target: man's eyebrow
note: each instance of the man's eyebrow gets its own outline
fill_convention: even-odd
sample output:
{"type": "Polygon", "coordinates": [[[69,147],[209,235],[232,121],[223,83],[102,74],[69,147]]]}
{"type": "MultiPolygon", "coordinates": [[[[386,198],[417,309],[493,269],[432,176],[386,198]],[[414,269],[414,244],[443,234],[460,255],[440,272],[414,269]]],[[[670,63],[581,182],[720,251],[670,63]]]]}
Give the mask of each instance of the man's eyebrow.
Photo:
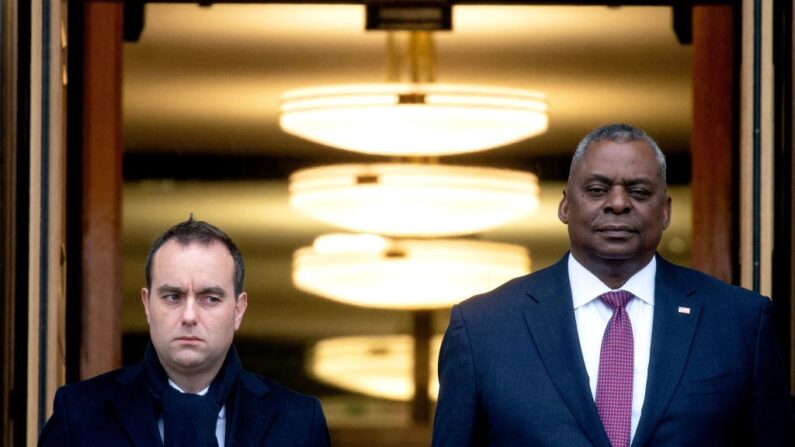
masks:
{"type": "Polygon", "coordinates": [[[628,179],[625,183],[625,185],[630,185],[647,184],[651,184],[652,180],[648,178],[644,177],[640,177],[638,178],[628,179]]]}
{"type": "Polygon", "coordinates": [[[184,293],[184,291],[181,287],[167,284],[159,287],[156,290],[159,295],[169,293],[184,293]]]}
{"type": "Polygon", "coordinates": [[[198,293],[200,295],[217,295],[222,297],[226,295],[226,291],[221,287],[217,286],[209,286],[211,287],[206,287],[199,290],[198,293]]]}
{"type": "Polygon", "coordinates": [[[605,183],[612,184],[613,180],[609,177],[594,173],[591,173],[587,179],[587,181],[594,181],[594,180],[605,183]]]}
{"type": "MultiPolygon", "coordinates": [[[[597,181],[608,184],[612,184],[615,183],[615,180],[609,177],[599,174],[593,173],[588,177],[587,181],[597,181]]],[[[629,185],[648,184],[652,183],[652,180],[646,177],[638,177],[629,179],[623,182],[624,185],[629,185]]]]}

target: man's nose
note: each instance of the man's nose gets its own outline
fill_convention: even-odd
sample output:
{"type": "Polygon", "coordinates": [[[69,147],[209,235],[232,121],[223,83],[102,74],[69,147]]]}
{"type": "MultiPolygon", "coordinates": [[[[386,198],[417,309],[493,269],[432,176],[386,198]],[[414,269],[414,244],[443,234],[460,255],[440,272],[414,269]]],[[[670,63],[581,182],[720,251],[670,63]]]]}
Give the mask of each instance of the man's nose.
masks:
{"type": "Polygon", "coordinates": [[[182,317],[182,323],[188,325],[195,324],[196,320],[196,309],[197,303],[195,297],[191,296],[188,296],[185,302],[182,317]]]}
{"type": "Polygon", "coordinates": [[[621,186],[615,186],[610,188],[609,192],[608,192],[605,204],[604,211],[619,214],[627,212],[630,210],[631,204],[628,194],[625,188],[621,186]]]}

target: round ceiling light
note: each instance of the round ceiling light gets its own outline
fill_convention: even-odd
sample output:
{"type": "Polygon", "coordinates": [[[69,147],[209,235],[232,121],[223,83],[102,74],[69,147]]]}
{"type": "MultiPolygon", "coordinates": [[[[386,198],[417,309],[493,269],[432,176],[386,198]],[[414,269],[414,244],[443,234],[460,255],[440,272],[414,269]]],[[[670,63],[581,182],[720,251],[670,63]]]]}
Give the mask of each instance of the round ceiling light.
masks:
{"type": "Polygon", "coordinates": [[[351,234],[332,234],[318,237],[312,247],[301,248],[293,254],[293,282],[298,289],[329,299],[348,304],[372,308],[407,309],[430,309],[447,307],[476,294],[486,292],[515,277],[529,273],[531,261],[528,250],[522,246],[465,239],[389,239],[373,235],[351,234]]]}
{"type": "Polygon", "coordinates": [[[435,83],[374,83],[305,88],[286,91],[282,96],[280,126],[286,132],[311,141],[332,147],[364,153],[397,156],[435,156],[478,151],[514,143],[545,132],[548,126],[547,103],[543,93],[518,89],[435,83]]]}
{"type": "MultiPolygon", "coordinates": [[[[367,336],[341,337],[322,340],[315,344],[308,352],[307,373],[323,382],[351,391],[375,397],[403,401],[412,400],[415,388],[413,380],[413,338],[407,335],[392,335],[388,336],[367,336]]],[[[430,343],[431,367],[428,394],[433,401],[437,399],[439,386],[436,369],[441,341],[441,336],[434,336],[430,343]]]]}
{"type": "Polygon", "coordinates": [[[502,169],[424,164],[381,163],[377,164],[350,164],[326,166],[300,170],[289,176],[290,203],[301,212],[332,225],[352,231],[397,236],[413,236],[432,237],[474,234],[529,215],[537,208],[539,191],[537,177],[530,173],[502,169]]]}

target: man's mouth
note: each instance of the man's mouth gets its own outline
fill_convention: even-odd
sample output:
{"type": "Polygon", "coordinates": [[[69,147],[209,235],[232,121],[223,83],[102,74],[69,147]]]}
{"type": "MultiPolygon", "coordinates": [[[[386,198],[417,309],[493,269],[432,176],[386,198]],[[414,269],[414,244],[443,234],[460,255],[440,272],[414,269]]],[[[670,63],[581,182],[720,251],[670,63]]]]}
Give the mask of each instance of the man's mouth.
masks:
{"type": "Polygon", "coordinates": [[[607,225],[598,228],[597,231],[604,236],[610,238],[625,238],[635,233],[634,229],[628,226],[622,225],[607,225]]]}
{"type": "Polygon", "coordinates": [[[183,337],[178,337],[177,340],[178,342],[189,343],[194,343],[199,342],[202,340],[198,337],[194,336],[181,336],[183,337]]]}

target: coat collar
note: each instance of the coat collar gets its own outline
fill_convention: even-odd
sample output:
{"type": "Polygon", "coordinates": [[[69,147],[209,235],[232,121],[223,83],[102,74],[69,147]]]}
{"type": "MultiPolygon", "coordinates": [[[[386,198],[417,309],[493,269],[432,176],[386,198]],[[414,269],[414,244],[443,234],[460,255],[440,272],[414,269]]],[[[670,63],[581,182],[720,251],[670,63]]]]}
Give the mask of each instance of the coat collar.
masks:
{"type": "Polygon", "coordinates": [[[696,290],[692,282],[682,279],[678,273],[680,269],[657,255],[658,267],[655,283],[655,300],[649,369],[645,398],[638,427],[633,442],[633,446],[645,445],[668,405],[682,376],[701,313],[701,305],[695,297],[696,290]]]}
{"type": "MultiPolygon", "coordinates": [[[[118,388],[110,397],[111,405],[135,447],[163,446],[157,426],[157,420],[142,366],[138,364],[122,371],[116,381],[118,388]]],[[[267,400],[270,389],[267,384],[256,376],[241,370],[239,382],[235,390],[233,408],[227,431],[227,446],[244,446],[261,445],[277,413],[277,408],[267,400]]]]}
{"type": "Polygon", "coordinates": [[[152,402],[150,396],[142,364],[138,364],[122,371],[116,381],[118,388],[111,396],[111,403],[113,408],[133,443],[137,447],[163,446],[157,426],[157,422],[152,402]]]}
{"type": "Polygon", "coordinates": [[[567,267],[567,257],[565,257],[549,268],[528,277],[529,281],[526,291],[529,298],[523,312],[528,329],[546,369],[558,392],[585,434],[589,437],[594,446],[610,447],[609,441],[599,418],[591,392],[576,327],[567,267]]]}
{"type": "Polygon", "coordinates": [[[227,439],[233,447],[261,445],[271,426],[277,412],[277,407],[267,400],[270,389],[259,377],[242,370],[234,399],[232,417],[227,435],[227,439]]]}
{"type": "MultiPolygon", "coordinates": [[[[598,446],[610,445],[598,415],[591,392],[577,332],[567,268],[566,256],[549,268],[530,276],[526,290],[529,299],[524,310],[525,321],[551,379],[562,398],[592,443],[598,446]]],[[[647,442],[673,395],[682,375],[701,312],[701,306],[694,296],[696,291],[693,285],[679,276],[679,268],[657,255],[657,271],[655,281],[655,300],[649,370],[644,402],[638,427],[632,445],[639,446],[647,442]]]]}

